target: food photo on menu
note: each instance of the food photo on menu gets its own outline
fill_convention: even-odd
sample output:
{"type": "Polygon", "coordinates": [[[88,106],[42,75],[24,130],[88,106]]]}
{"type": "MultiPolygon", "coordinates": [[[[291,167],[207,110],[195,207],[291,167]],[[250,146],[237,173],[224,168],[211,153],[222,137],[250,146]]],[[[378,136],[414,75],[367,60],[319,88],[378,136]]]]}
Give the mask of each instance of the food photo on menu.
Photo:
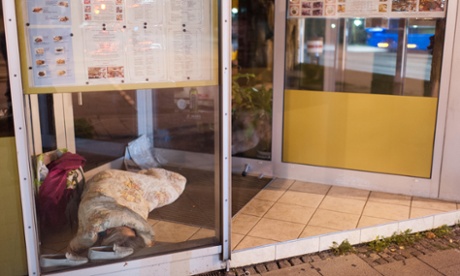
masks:
{"type": "Polygon", "coordinates": [[[43,37],[42,36],[38,36],[34,38],[34,42],[37,43],[42,43],[43,41],[43,37]]]}
{"type": "Polygon", "coordinates": [[[35,50],[35,54],[38,55],[43,55],[45,52],[44,48],[36,48],[35,50]]]}
{"type": "Polygon", "coordinates": [[[69,5],[68,1],[59,1],[58,4],[58,6],[65,7],[69,7],[69,5]]]}
{"type": "Polygon", "coordinates": [[[88,78],[91,79],[106,79],[107,77],[107,68],[105,67],[89,67],[88,70],[88,78]]]}
{"type": "Polygon", "coordinates": [[[328,16],[332,16],[336,14],[336,9],[334,5],[326,5],[325,8],[325,15],[328,16]]]}
{"type": "MultiPolygon", "coordinates": [[[[289,12],[291,16],[299,16],[297,15],[306,16],[322,16],[323,14],[323,8],[324,2],[322,1],[308,1],[310,2],[302,1],[291,1],[290,4],[290,8],[289,12]]],[[[335,6],[333,10],[329,9],[330,14],[335,14],[335,6]]],[[[327,0],[330,1],[332,0],[327,0]]]]}
{"type": "Polygon", "coordinates": [[[441,12],[445,10],[445,0],[420,0],[419,7],[419,11],[426,11],[430,12],[435,11],[441,11],[441,12]]]}
{"type": "Polygon", "coordinates": [[[417,4],[417,0],[392,0],[392,11],[395,12],[412,12],[416,11],[417,4]]]}
{"type": "Polygon", "coordinates": [[[114,67],[108,67],[107,70],[107,77],[110,78],[124,78],[124,67],[122,66],[118,66],[114,67]]]}
{"type": "Polygon", "coordinates": [[[58,65],[62,65],[66,64],[66,60],[63,58],[60,58],[56,59],[56,64],[58,65]]]}
{"type": "Polygon", "coordinates": [[[39,66],[44,66],[45,64],[45,60],[41,59],[37,59],[36,61],[36,65],[39,66]]]}

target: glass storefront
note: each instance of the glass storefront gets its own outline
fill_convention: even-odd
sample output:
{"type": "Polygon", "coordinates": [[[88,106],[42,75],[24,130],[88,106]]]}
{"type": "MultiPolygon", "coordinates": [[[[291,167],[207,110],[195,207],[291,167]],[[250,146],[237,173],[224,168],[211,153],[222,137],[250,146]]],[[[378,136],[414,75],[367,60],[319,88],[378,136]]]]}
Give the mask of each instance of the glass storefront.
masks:
{"type": "MultiPolygon", "coordinates": [[[[420,10],[425,17],[419,18],[417,14],[399,18],[396,10],[381,9],[377,12],[389,13],[390,17],[356,17],[340,14],[348,5],[343,4],[320,6],[302,1],[299,5],[291,4],[286,26],[286,47],[284,108],[283,161],[292,163],[430,178],[435,129],[445,26],[445,19],[437,14],[432,17],[420,10]],[[337,15],[318,18],[310,14],[311,10],[324,10],[335,11],[337,15]],[[298,10],[302,10],[302,16],[297,16],[298,10]]],[[[358,9],[349,11],[350,15],[364,13],[358,9]]]]}
{"type": "MultiPolygon", "coordinates": [[[[324,175],[342,183],[334,169],[344,169],[338,173],[373,172],[370,178],[385,175],[414,177],[424,183],[431,179],[443,50],[445,5],[441,11],[413,11],[427,16],[389,14],[390,3],[401,9],[412,9],[412,5],[401,7],[398,1],[380,1],[372,14],[345,11],[352,1],[293,0],[285,3],[286,18],[281,16],[285,34],[284,51],[275,52],[275,0],[232,1],[231,20],[221,20],[221,3],[217,1],[108,1],[104,0],[60,1],[24,1],[7,5],[17,10],[21,83],[15,87],[24,100],[25,118],[28,156],[32,181],[21,175],[21,185],[29,180],[32,208],[26,209],[25,230],[39,226],[32,235],[26,230],[27,245],[37,246],[28,250],[28,259],[35,263],[39,273],[75,273],[100,269],[104,266],[119,272],[128,269],[116,267],[122,260],[146,271],[152,260],[172,264],[178,260],[160,260],[164,255],[175,256],[182,254],[179,261],[206,258],[201,265],[223,268],[231,255],[243,256],[247,253],[231,243],[232,216],[244,207],[270,180],[257,170],[268,168],[288,178],[305,168],[305,174],[319,166],[324,175]],[[252,195],[246,187],[237,187],[234,172],[238,162],[245,164],[241,182],[251,182],[252,195]],[[71,161],[73,167],[67,168],[58,186],[49,178],[57,175],[56,167],[71,161]],[[276,107],[278,133],[272,134],[274,86],[278,88],[276,107]],[[240,196],[248,197],[237,208],[231,209],[240,196]],[[230,30],[232,35],[227,44],[221,41],[230,30]],[[210,249],[198,256],[188,253],[210,249]],[[260,188],[253,185],[257,178],[261,179],[260,188]],[[247,174],[253,164],[261,166],[247,174]],[[222,31],[222,26],[231,21],[232,25],[222,31]]],[[[322,177],[310,175],[306,181],[321,181],[322,177]]],[[[9,104],[0,98],[1,111],[9,104]]]]}
{"type": "MultiPolygon", "coordinates": [[[[201,248],[223,246],[222,223],[222,155],[222,99],[224,95],[220,68],[219,14],[217,1],[102,1],[20,1],[16,3],[24,94],[29,139],[37,221],[39,266],[42,273],[51,273],[91,267],[123,261],[128,261],[201,248]]],[[[1,96],[2,111],[8,109],[1,96]]]]}

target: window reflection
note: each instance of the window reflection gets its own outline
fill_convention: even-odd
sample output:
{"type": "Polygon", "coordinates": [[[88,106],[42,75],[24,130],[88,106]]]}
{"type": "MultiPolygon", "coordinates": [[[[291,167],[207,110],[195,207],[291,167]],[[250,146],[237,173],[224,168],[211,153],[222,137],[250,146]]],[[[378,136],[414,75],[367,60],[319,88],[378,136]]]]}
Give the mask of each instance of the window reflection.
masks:
{"type": "Polygon", "coordinates": [[[440,69],[439,64],[442,56],[443,30],[444,19],[418,19],[354,18],[340,19],[308,18],[288,20],[287,37],[298,37],[300,42],[293,39],[287,39],[287,51],[286,74],[287,88],[320,91],[350,92],[363,93],[388,94],[410,96],[436,96],[440,69]],[[291,48],[294,54],[288,54],[291,48]]]}
{"type": "MultiPolygon", "coordinates": [[[[0,63],[0,137],[9,136],[13,136],[14,134],[12,107],[11,95],[9,79],[8,71],[7,58],[6,41],[5,34],[2,30],[0,33],[0,48],[1,52],[0,63]]],[[[3,20],[1,24],[3,25],[3,20]]]]}
{"type": "Polygon", "coordinates": [[[257,1],[235,1],[232,11],[232,15],[233,75],[232,102],[232,154],[241,157],[271,160],[272,112],[273,53],[274,25],[274,0],[259,0],[257,1]]]}
{"type": "Polygon", "coordinates": [[[87,169],[95,167],[123,156],[125,144],[138,137],[136,106],[136,96],[135,91],[129,91],[119,90],[121,91],[85,93],[76,93],[72,94],[73,109],[74,115],[75,139],[77,153],[83,156],[88,160],[87,169]]]}
{"type": "Polygon", "coordinates": [[[154,91],[154,107],[156,111],[154,124],[155,128],[154,135],[154,143],[157,148],[180,150],[191,152],[214,153],[216,104],[215,106],[216,94],[215,87],[186,87],[184,88],[160,89],[154,91]]]}

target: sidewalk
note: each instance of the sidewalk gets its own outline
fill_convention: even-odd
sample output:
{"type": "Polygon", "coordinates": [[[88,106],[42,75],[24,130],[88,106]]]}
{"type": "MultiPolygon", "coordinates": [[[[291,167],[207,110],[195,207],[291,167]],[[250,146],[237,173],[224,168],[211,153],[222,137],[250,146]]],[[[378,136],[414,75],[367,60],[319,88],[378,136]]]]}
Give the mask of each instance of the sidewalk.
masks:
{"type": "Polygon", "coordinates": [[[425,237],[408,246],[390,246],[379,252],[374,251],[364,244],[355,246],[355,252],[337,256],[329,250],[297,257],[232,269],[228,272],[212,272],[201,276],[215,276],[219,275],[236,276],[244,275],[285,276],[293,275],[340,276],[383,275],[394,276],[415,275],[420,276],[428,275],[432,276],[445,275],[451,276],[460,275],[460,226],[454,226],[451,233],[443,237],[429,238],[425,237]]]}
{"type": "Polygon", "coordinates": [[[450,250],[439,251],[399,261],[393,260],[387,263],[374,265],[367,262],[361,258],[356,254],[352,254],[325,259],[326,260],[312,258],[304,263],[296,265],[286,264],[286,267],[259,273],[253,269],[253,271],[247,270],[244,275],[259,275],[274,276],[297,275],[339,276],[380,275],[386,275],[390,276],[399,275],[433,275],[460,275],[460,251],[457,249],[448,249],[450,250]]]}

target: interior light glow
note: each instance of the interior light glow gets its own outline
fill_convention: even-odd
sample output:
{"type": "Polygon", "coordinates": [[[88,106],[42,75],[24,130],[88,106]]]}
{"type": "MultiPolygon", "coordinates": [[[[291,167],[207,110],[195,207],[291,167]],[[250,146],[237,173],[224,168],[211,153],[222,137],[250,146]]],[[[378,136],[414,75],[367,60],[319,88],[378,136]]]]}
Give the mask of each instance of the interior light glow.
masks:
{"type": "Polygon", "coordinates": [[[418,46],[415,44],[407,44],[407,48],[412,49],[414,49],[418,46]]]}
{"type": "Polygon", "coordinates": [[[231,14],[237,14],[238,12],[238,8],[232,8],[231,12],[233,13],[231,14]]]}
{"type": "Polygon", "coordinates": [[[336,28],[336,24],[332,23],[331,26],[332,29],[335,29],[336,28]]]}
{"type": "Polygon", "coordinates": [[[388,48],[389,47],[389,43],[385,42],[381,42],[376,45],[380,48],[388,48]]]}
{"type": "Polygon", "coordinates": [[[356,27],[358,27],[362,25],[363,24],[362,20],[358,19],[355,19],[353,23],[356,27]]]}

